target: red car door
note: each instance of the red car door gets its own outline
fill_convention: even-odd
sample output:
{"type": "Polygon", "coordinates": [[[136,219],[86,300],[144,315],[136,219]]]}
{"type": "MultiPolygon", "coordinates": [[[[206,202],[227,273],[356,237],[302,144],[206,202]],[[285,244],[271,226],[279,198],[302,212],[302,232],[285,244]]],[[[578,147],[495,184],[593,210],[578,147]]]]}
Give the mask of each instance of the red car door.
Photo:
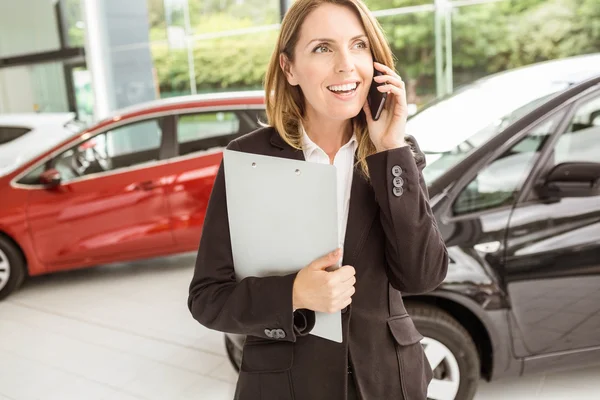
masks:
{"type": "Polygon", "coordinates": [[[187,250],[194,250],[198,246],[207,206],[214,181],[222,156],[222,151],[231,140],[256,128],[258,124],[242,110],[225,109],[218,111],[210,111],[177,116],[176,128],[177,150],[178,157],[170,164],[173,172],[173,181],[167,192],[168,201],[171,210],[173,231],[177,245],[182,246],[187,250]]]}
{"type": "Polygon", "coordinates": [[[53,189],[36,188],[30,192],[27,208],[31,231],[37,254],[41,261],[55,269],[76,263],[86,264],[117,261],[166,253],[174,246],[165,189],[170,177],[165,175],[166,162],[160,159],[163,132],[161,119],[151,119],[144,121],[109,129],[63,152],[51,161],[50,166],[60,171],[62,183],[53,189]]]}

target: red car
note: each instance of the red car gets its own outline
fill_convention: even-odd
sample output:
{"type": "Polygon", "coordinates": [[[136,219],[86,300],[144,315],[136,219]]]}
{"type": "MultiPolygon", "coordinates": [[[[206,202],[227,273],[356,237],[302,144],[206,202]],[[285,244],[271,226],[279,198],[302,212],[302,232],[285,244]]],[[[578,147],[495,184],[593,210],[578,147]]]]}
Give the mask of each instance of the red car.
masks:
{"type": "Polygon", "coordinates": [[[156,101],[124,110],[88,129],[79,131],[72,122],[58,126],[43,126],[0,148],[0,300],[17,289],[25,277],[113,262],[165,255],[195,250],[198,245],[208,200],[224,147],[233,139],[259,127],[259,119],[264,117],[264,96],[262,91],[192,96],[156,101]]]}

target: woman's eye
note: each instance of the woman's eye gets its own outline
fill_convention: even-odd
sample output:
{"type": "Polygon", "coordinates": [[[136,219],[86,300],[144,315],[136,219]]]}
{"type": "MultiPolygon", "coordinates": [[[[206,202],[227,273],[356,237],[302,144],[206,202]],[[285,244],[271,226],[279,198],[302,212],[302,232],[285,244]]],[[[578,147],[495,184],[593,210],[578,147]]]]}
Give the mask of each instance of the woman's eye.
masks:
{"type": "Polygon", "coordinates": [[[355,46],[362,49],[366,49],[368,47],[366,43],[361,41],[362,42],[357,43],[355,46]]]}
{"type": "Polygon", "coordinates": [[[314,52],[319,53],[329,52],[329,48],[327,46],[323,45],[318,45],[314,50],[314,52]]]}

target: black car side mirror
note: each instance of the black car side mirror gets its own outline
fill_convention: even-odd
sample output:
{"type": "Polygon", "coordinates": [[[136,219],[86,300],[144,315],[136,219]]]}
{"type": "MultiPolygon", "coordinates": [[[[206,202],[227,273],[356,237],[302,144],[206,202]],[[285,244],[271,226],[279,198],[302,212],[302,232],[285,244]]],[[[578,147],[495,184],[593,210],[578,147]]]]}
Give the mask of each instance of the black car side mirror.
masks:
{"type": "Polygon", "coordinates": [[[53,188],[58,186],[59,185],[60,185],[62,179],[61,175],[59,171],[53,168],[52,168],[43,172],[40,176],[40,180],[41,184],[42,184],[49,188],[53,188]]]}
{"type": "Polygon", "coordinates": [[[544,198],[586,197],[591,196],[600,195],[600,163],[588,162],[574,162],[572,163],[562,163],[555,166],[548,174],[543,185],[538,190],[540,195],[544,198]]]}

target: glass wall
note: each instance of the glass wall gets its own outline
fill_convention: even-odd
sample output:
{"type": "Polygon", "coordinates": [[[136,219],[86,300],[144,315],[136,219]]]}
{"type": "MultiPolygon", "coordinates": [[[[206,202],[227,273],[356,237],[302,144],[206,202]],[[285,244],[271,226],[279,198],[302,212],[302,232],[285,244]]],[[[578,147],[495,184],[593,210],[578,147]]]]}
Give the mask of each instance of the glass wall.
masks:
{"type": "Polygon", "coordinates": [[[260,89],[269,56],[274,46],[279,27],[279,0],[149,0],[151,49],[154,61],[160,97],[169,97],[186,94],[226,91],[260,89]]]}
{"type": "Polygon", "coordinates": [[[8,113],[39,112],[68,112],[69,108],[63,62],[54,62],[52,63],[42,63],[31,65],[11,67],[0,70],[0,94],[3,98],[4,105],[2,112],[8,113]]]}
{"type": "MultiPolygon", "coordinates": [[[[600,8],[595,0],[364,0],[381,23],[397,60],[396,67],[407,84],[408,102],[419,107],[436,97],[445,95],[459,87],[486,75],[538,62],[600,51],[600,8]]],[[[280,15],[280,0],[145,0],[148,6],[149,44],[152,57],[155,91],[160,98],[199,93],[261,89],[268,61],[278,35],[280,15]]],[[[59,0],[55,2],[35,0],[39,4],[44,3],[43,12],[36,13],[37,19],[26,18],[29,9],[24,5],[11,9],[0,5],[0,21],[5,34],[0,37],[0,56],[12,56],[39,51],[57,50],[59,46],[58,32],[52,3],[60,6],[66,47],[85,46],[85,25],[82,10],[82,0],[59,0]]],[[[32,109],[62,110],[65,96],[61,90],[58,94],[59,101],[49,100],[44,87],[21,102],[18,109],[32,109]]],[[[85,82],[89,77],[84,65],[83,71],[73,71],[77,109],[90,109],[85,82]]],[[[53,66],[44,65],[35,70],[27,69],[33,84],[39,81],[37,77],[62,74],[53,66]]],[[[25,74],[21,68],[3,75],[25,74]]],[[[0,91],[3,98],[8,98],[5,88],[0,91]]],[[[149,45],[144,38],[140,46],[149,45]]]]}
{"type": "MultiPolygon", "coordinates": [[[[365,0],[382,25],[397,59],[397,69],[407,83],[409,102],[418,106],[485,75],[541,61],[600,51],[600,8],[595,0],[365,0]]],[[[152,49],[160,96],[165,97],[194,93],[257,89],[261,88],[265,69],[279,29],[279,0],[148,0],[150,17],[152,49]]]]}

